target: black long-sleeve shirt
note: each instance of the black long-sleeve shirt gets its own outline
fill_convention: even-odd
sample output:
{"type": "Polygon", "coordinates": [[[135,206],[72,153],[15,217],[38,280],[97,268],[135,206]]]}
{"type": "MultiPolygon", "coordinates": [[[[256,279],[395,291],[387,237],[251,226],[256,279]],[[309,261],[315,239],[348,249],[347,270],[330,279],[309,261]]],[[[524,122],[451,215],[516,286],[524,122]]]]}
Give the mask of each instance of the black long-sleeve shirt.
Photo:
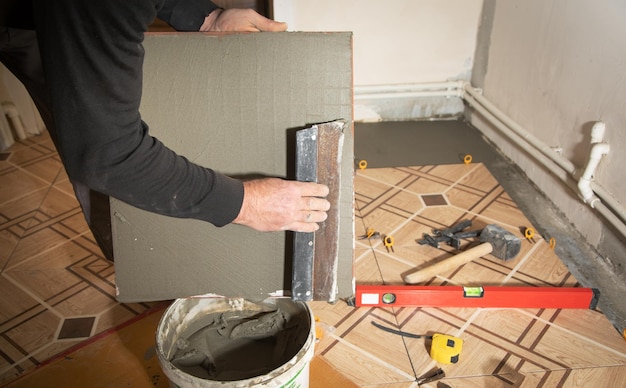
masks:
{"type": "MultiPolygon", "coordinates": [[[[34,0],[34,25],[39,42],[42,62],[58,136],[57,147],[69,177],[92,188],[140,208],[168,216],[200,219],[221,226],[231,222],[238,215],[243,199],[243,183],[207,168],[196,165],[169,149],[157,139],[150,136],[147,123],[142,122],[139,111],[142,89],[143,42],[144,32],[157,16],[180,31],[198,31],[206,16],[218,6],[206,0],[34,0]]],[[[184,131],[186,128],[171,128],[172,131],[184,131]]],[[[21,20],[22,26],[28,25],[28,20],[21,20]]]]}

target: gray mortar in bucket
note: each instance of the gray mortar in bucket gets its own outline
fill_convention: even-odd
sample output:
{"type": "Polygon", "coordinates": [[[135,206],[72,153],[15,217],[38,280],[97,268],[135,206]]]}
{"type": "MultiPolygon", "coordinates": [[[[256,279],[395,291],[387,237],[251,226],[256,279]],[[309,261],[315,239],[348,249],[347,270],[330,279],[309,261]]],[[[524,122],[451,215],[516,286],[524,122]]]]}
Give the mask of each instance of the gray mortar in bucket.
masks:
{"type": "Polygon", "coordinates": [[[237,298],[211,298],[207,300],[191,298],[177,301],[178,306],[172,305],[165,314],[158,328],[166,333],[157,333],[166,339],[163,343],[163,355],[172,366],[182,372],[200,379],[215,381],[239,381],[269,374],[289,361],[301,351],[312,331],[312,322],[310,312],[305,304],[285,298],[270,298],[260,303],[253,303],[237,298]],[[181,324],[174,328],[176,320],[181,324]]]}

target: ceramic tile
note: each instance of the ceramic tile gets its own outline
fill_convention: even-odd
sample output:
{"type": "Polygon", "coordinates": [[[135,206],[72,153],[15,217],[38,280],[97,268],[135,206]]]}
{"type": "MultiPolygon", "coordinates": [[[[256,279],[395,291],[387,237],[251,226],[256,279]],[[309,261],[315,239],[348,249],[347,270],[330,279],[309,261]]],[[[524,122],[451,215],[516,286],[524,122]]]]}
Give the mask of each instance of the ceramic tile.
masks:
{"type": "Polygon", "coordinates": [[[17,147],[11,149],[11,153],[9,158],[7,159],[12,165],[17,166],[22,166],[33,162],[33,160],[38,160],[41,158],[46,156],[47,152],[43,152],[39,149],[35,147],[27,146],[19,144],[17,147]]]}
{"type": "Polygon", "coordinates": [[[13,342],[4,336],[0,336],[0,349],[2,349],[3,357],[0,357],[0,370],[11,366],[11,363],[24,357],[24,352],[14,346],[13,342]]]}
{"type": "MultiPolygon", "coordinates": [[[[62,216],[74,210],[79,210],[79,205],[75,197],[57,189],[56,187],[51,187],[45,197],[39,208],[40,212],[51,218],[62,216]]],[[[74,211],[72,215],[77,214],[74,211]]]]}
{"type": "Polygon", "coordinates": [[[10,199],[0,204],[0,213],[5,217],[5,223],[1,226],[4,227],[9,220],[14,220],[38,209],[45,197],[48,191],[48,187],[42,187],[39,189],[10,199]]]}
{"type": "Polygon", "coordinates": [[[15,343],[18,343],[21,349],[28,353],[33,352],[42,347],[54,339],[57,330],[62,320],[51,311],[46,310],[18,326],[6,331],[5,336],[15,343]]]}
{"type": "Polygon", "coordinates": [[[28,360],[34,364],[39,367],[51,358],[57,356],[62,353],[73,347],[82,344],[80,343],[84,341],[84,337],[79,339],[71,339],[55,340],[54,342],[50,342],[46,345],[38,349],[33,353],[28,355],[28,360]]]}
{"type": "Polygon", "coordinates": [[[359,278],[359,284],[370,284],[374,285],[383,283],[383,279],[375,258],[374,253],[370,250],[355,249],[355,275],[358,280],[359,278]]]}
{"type": "Polygon", "coordinates": [[[81,341],[76,339],[58,338],[64,319],[81,319],[88,315],[93,321],[94,329],[79,334],[87,337],[129,320],[148,309],[152,304],[121,305],[115,301],[114,269],[112,263],[104,260],[90,233],[73,193],[73,189],[62,167],[49,136],[45,134],[18,141],[4,155],[11,155],[0,163],[0,294],[4,296],[0,301],[0,355],[0,384],[16,378],[81,341]]]}
{"type": "Polygon", "coordinates": [[[88,338],[91,334],[94,324],[96,318],[92,316],[90,317],[86,317],[68,318],[64,319],[60,330],[57,336],[58,339],[67,339],[88,338]]]}
{"type": "MultiPolygon", "coordinates": [[[[322,334],[315,348],[316,356],[345,380],[359,386],[392,388],[417,387],[416,379],[433,368],[442,367],[447,375],[440,382],[452,387],[617,386],[626,379],[626,343],[601,312],[594,310],[436,308],[403,307],[355,308],[343,301],[332,304],[314,301],[310,304],[322,334]],[[373,326],[371,320],[407,332],[421,334],[445,333],[463,338],[464,344],[459,363],[441,366],[429,357],[430,340],[408,338],[385,332],[373,326]]],[[[90,320],[81,335],[93,335],[133,320],[156,303],[119,304],[115,300],[115,272],[113,264],[103,259],[73,196],[73,190],[55,155],[50,155],[52,144],[48,135],[19,142],[9,150],[12,156],[0,163],[0,294],[11,296],[0,301],[0,384],[13,380],[84,339],[57,339],[67,319],[90,320]]],[[[354,262],[357,284],[403,284],[402,276],[404,272],[429,265],[459,252],[453,247],[443,244],[438,248],[417,243],[425,235],[467,219],[472,221],[471,230],[496,222],[522,239],[522,250],[516,258],[506,262],[489,255],[432,278],[428,284],[439,286],[457,284],[573,287],[579,284],[549,246],[547,236],[535,235],[534,243],[523,238],[523,228],[534,227],[481,163],[358,170],[355,177],[355,230],[358,237],[370,226],[381,234],[394,236],[394,251],[388,251],[381,238],[355,241],[354,262]]],[[[462,249],[467,249],[475,240],[463,240],[462,249]]],[[[434,388],[438,381],[420,386],[434,388]]]]}
{"type": "Polygon", "coordinates": [[[34,191],[39,190],[47,186],[46,182],[20,169],[15,168],[2,173],[0,177],[3,183],[0,187],[0,203],[4,203],[34,191]]]}
{"type": "MultiPolygon", "coordinates": [[[[437,308],[394,307],[368,309],[364,312],[345,311],[332,317],[339,322],[332,327],[335,341],[323,340],[320,354],[351,380],[362,386],[410,386],[421,375],[438,366],[444,367],[446,375],[442,382],[454,387],[547,386],[585,385],[587,373],[583,372],[593,364],[600,369],[616,366],[608,375],[606,382],[619,378],[626,359],[626,345],[601,312],[589,310],[437,308]],[[390,338],[393,334],[372,332],[368,324],[371,317],[402,331],[422,334],[445,333],[463,338],[464,344],[460,362],[450,365],[439,365],[429,356],[430,342],[424,339],[390,338]],[[377,344],[372,343],[374,336],[386,343],[388,354],[394,354],[396,345],[404,350],[410,359],[411,370],[379,356],[377,344]],[[405,382],[403,372],[414,377],[405,382]]],[[[490,223],[498,224],[521,239],[521,250],[515,258],[505,261],[490,254],[434,277],[427,283],[433,285],[506,285],[570,287],[577,285],[577,281],[558,258],[544,237],[536,234],[533,242],[524,238],[524,229],[533,226],[482,164],[467,165],[421,166],[357,171],[355,190],[357,236],[370,227],[395,237],[394,251],[389,251],[380,239],[356,240],[355,261],[357,286],[364,284],[403,284],[402,274],[409,270],[427,266],[456,254],[460,251],[444,244],[437,248],[416,243],[422,236],[465,220],[473,221],[470,230],[480,230],[490,223]]],[[[464,250],[476,244],[476,239],[463,240],[460,250],[464,250]]],[[[324,317],[338,306],[324,308],[324,317]]]]}
{"type": "Polygon", "coordinates": [[[121,324],[129,320],[137,315],[137,312],[134,311],[121,304],[114,304],[107,310],[102,311],[98,314],[96,322],[95,332],[98,333],[121,324]]]}
{"type": "Polygon", "coordinates": [[[38,256],[46,254],[56,248],[63,246],[67,241],[66,237],[50,228],[44,228],[21,238],[20,241],[12,254],[11,258],[5,270],[9,270],[13,267],[23,262],[29,261],[38,256]]]}
{"type": "Polygon", "coordinates": [[[27,293],[20,287],[4,277],[0,277],[0,294],[7,297],[0,298],[0,324],[3,324],[37,306],[37,301],[27,293]]]}
{"type": "Polygon", "coordinates": [[[55,157],[48,154],[22,167],[24,170],[48,183],[52,183],[56,180],[58,175],[63,168],[61,162],[55,157]]]}

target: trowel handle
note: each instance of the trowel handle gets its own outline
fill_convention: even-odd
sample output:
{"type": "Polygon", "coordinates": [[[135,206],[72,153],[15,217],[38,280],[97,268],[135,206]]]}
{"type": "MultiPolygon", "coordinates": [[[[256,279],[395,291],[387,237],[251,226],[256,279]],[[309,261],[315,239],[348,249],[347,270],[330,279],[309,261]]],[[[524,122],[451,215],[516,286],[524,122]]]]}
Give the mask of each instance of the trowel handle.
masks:
{"type": "Polygon", "coordinates": [[[462,252],[454,256],[439,262],[433,265],[423,269],[404,274],[403,278],[406,284],[415,284],[423,282],[431,278],[436,275],[447,272],[473,260],[479,258],[492,252],[493,248],[492,243],[486,242],[462,252]]]}

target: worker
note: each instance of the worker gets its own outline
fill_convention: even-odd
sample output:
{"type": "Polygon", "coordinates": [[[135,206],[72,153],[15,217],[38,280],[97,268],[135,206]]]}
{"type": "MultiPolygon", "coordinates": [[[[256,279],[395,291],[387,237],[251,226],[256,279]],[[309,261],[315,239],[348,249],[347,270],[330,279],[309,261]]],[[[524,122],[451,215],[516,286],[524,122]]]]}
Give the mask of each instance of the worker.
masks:
{"type": "MultiPolygon", "coordinates": [[[[267,178],[242,181],[190,162],[150,135],[148,124],[142,121],[139,110],[142,91],[143,37],[150,24],[158,17],[178,31],[286,31],[287,25],[266,18],[250,9],[223,9],[206,0],[33,0],[2,0],[0,10],[0,60],[25,86],[39,110],[69,177],[88,224],[105,257],[113,260],[108,196],[145,210],[168,216],[203,220],[219,227],[230,223],[243,225],[259,231],[284,231],[313,232],[326,218],[329,207],[327,186],[310,182],[299,182],[276,178],[267,178]]],[[[185,127],[169,129],[183,132],[185,127]]]]}

